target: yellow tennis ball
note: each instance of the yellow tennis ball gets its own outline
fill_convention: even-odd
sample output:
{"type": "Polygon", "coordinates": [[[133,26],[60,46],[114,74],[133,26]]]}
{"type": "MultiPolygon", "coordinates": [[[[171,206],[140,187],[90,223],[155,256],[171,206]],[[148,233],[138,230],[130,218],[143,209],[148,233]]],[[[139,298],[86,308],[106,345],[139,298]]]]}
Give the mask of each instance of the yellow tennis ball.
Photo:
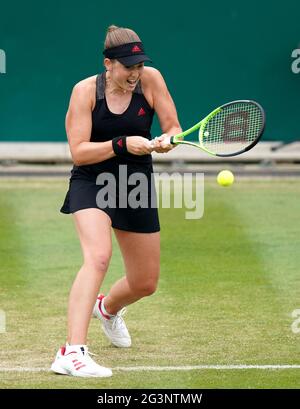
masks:
{"type": "Polygon", "coordinates": [[[223,170],[218,174],[217,179],[217,181],[219,185],[224,186],[231,186],[234,181],[234,177],[233,173],[229,170],[223,170]]]}

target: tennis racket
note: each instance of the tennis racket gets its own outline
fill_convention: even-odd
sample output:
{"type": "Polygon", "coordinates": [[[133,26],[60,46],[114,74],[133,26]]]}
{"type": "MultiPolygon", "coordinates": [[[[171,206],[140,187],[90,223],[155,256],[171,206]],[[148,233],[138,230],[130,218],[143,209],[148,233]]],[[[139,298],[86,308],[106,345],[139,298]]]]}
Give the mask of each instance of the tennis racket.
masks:
{"type": "MultiPolygon", "coordinates": [[[[251,149],[258,143],[263,133],[265,125],[265,114],[263,109],[257,102],[250,100],[238,100],[230,102],[219,107],[214,110],[203,119],[192,127],[181,133],[170,137],[170,143],[175,145],[180,144],[190,145],[199,148],[212,156],[227,157],[239,155],[251,149]],[[198,130],[198,134],[194,132],[198,130]]],[[[150,145],[154,148],[155,142],[155,138],[150,145]]]]}

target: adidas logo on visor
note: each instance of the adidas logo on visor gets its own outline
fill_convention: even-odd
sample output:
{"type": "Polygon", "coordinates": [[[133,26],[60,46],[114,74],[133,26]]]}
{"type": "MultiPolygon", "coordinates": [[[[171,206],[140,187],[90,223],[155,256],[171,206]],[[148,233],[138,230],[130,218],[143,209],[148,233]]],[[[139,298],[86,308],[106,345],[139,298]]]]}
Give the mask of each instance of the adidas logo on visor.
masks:
{"type": "Polygon", "coordinates": [[[143,51],[136,45],[132,48],[131,52],[132,50],[132,53],[139,52],[143,51]]]}

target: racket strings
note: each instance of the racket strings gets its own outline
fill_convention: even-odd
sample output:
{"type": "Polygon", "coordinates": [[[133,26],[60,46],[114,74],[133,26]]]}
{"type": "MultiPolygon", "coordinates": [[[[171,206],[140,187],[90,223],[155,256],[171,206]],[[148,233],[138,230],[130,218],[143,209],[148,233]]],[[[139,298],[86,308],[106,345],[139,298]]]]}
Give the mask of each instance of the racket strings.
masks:
{"type": "Polygon", "coordinates": [[[219,154],[223,154],[240,151],[253,143],[261,133],[263,125],[263,115],[261,109],[256,104],[249,102],[237,102],[224,107],[210,119],[207,122],[203,130],[203,139],[200,139],[200,144],[210,151],[219,154]]]}

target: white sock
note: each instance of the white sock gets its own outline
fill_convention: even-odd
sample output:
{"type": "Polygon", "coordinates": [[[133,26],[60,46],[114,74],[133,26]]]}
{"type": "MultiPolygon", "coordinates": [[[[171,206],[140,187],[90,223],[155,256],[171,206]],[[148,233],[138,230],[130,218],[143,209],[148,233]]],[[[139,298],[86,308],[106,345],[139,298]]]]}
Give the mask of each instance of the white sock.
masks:
{"type": "Polygon", "coordinates": [[[70,352],[74,351],[78,352],[82,352],[82,346],[85,350],[86,345],[72,345],[66,344],[66,349],[65,353],[68,354],[70,352]]]}

